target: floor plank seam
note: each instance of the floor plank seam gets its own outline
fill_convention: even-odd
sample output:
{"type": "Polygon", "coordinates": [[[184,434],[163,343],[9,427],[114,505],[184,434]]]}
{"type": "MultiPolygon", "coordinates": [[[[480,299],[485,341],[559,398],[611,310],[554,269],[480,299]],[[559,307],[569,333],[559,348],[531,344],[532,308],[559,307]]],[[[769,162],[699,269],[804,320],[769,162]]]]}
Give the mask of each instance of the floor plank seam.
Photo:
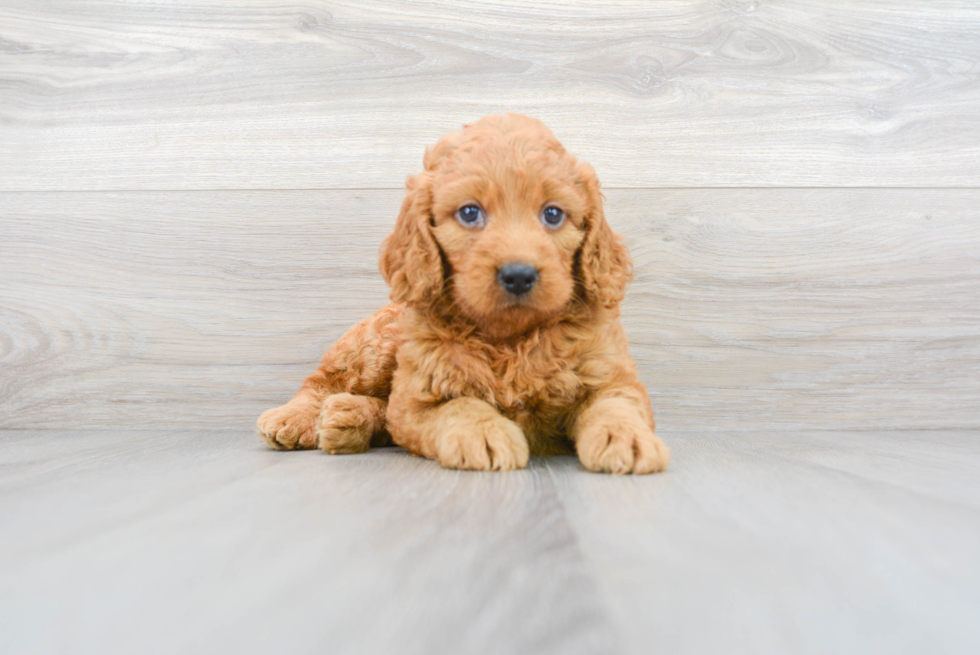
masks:
{"type": "MultiPolygon", "coordinates": [[[[574,537],[574,543],[570,546],[583,567],[583,571],[595,589],[602,612],[597,618],[608,625],[617,640],[614,649],[603,652],[610,653],[619,653],[623,651],[621,644],[624,638],[614,618],[614,610],[601,583],[602,578],[582,545],[582,536],[570,517],[570,511],[560,492],[561,487],[556,477],[549,458],[541,458],[540,466],[546,470],[552,487],[554,500],[557,504],[561,520],[565,523],[568,530],[574,537]]],[[[576,472],[592,475],[579,465],[576,472]]]]}

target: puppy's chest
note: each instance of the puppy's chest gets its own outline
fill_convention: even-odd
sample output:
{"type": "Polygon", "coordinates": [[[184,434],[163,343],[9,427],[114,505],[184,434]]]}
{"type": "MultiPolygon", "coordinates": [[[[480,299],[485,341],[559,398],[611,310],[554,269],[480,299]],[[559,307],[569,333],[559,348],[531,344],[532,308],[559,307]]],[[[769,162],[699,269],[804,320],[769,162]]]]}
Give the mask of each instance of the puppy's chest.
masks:
{"type": "Polygon", "coordinates": [[[454,353],[455,365],[451,374],[454,384],[453,395],[479,397],[497,407],[506,415],[513,417],[526,413],[554,413],[575,405],[582,390],[581,380],[576,371],[579,359],[552,348],[532,348],[521,350],[504,350],[488,353],[454,353]]]}

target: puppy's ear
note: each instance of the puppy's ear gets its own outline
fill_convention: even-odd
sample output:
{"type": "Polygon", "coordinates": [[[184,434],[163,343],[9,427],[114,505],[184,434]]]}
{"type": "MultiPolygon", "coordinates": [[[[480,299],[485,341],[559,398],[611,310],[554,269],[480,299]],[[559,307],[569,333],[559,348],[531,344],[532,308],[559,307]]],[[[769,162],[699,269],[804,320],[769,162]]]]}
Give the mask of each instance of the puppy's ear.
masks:
{"type": "Polygon", "coordinates": [[[391,288],[391,301],[413,304],[429,304],[442,293],[443,281],[442,257],[431,230],[431,210],[432,200],[430,176],[424,173],[408,180],[408,193],[403,202],[393,233],[386,238],[382,245],[379,260],[379,270],[391,288]]]}
{"type": "Polygon", "coordinates": [[[586,218],[586,235],[578,255],[578,263],[579,273],[586,298],[592,303],[596,303],[608,308],[614,307],[621,302],[625,294],[626,285],[632,279],[633,269],[629,252],[621,238],[612,231],[605,219],[602,204],[602,196],[599,190],[599,182],[591,168],[585,164],[578,164],[579,182],[586,191],[589,201],[589,212],[586,218]]]}

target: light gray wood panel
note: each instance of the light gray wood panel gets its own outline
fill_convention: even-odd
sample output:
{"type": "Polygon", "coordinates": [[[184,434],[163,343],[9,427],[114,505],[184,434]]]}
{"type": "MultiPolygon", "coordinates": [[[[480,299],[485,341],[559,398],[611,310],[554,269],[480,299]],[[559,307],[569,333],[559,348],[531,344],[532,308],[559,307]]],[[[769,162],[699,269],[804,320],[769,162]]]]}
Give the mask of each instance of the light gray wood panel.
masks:
{"type": "MultiPolygon", "coordinates": [[[[608,192],[607,213],[613,226],[628,238],[638,273],[623,306],[623,319],[662,428],[977,428],[980,417],[980,196],[979,190],[789,190],[621,190],[608,192]]],[[[0,425],[7,427],[186,426],[249,427],[261,410],[287,400],[340,333],[387,301],[387,289],[376,270],[377,247],[393,222],[402,193],[390,191],[3,193],[0,251],[0,425]]]]}
{"type": "Polygon", "coordinates": [[[9,0],[0,7],[0,189],[394,188],[420,167],[423,149],[445,133],[489,113],[511,110],[535,115],[549,124],[570,149],[592,162],[609,187],[692,186],[974,186],[980,178],[980,7],[968,0],[923,3],[889,2],[750,2],[405,2],[398,0],[368,2],[228,3],[222,0],[47,2],[9,0]]]}
{"type": "Polygon", "coordinates": [[[664,434],[674,453],[669,474],[638,479],[580,475],[573,467],[549,465],[587,560],[593,565],[626,653],[649,653],[654,642],[658,651],[690,655],[713,652],[774,653],[974,653],[980,646],[980,501],[976,483],[980,469],[980,435],[976,432],[742,432],[664,434]]]}
{"type": "Polygon", "coordinates": [[[546,470],[538,469],[515,475],[464,475],[391,448],[364,458],[335,458],[308,452],[299,457],[269,451],[252,433],[135,431],[82,433],[76,432],[0,434],[0,460],[6,475],[0,482],[0,522],[5,534],[18,536],[0,542],[0,651],[14,653],[90,652],[95,653],[283,652],[298,653],[609,653],[617,641],[546,470]]]}
{"type": "Polygon", "coordinates": [[[623,319],[662,425],[683,427],[896,428],[976,427],[980,417],[980,191],[858,190],[625,191],[609,193],[609,214],[629,240],[638,275],[624,304],[623,319]]]}
{"type": "Polygon", "coordinates": [[[860,653],[973,654],[980,645],[980,526],[980,432],[698,432],[665,434],[675,456],[664,474],[634,478],[589,474],[571,457],[532,460],[529,470],[489,474],[448,471],[396,448],[349,456],[268,451],[249,433],[228,431],[0,431],[0,526],[16,539],[0,540],[0,651],[23,653],[71,652],[589,653],[860,653]]]}
{"type": "Polygon", "coordinates": [[[390,192],[294,192],[3,194],[0,249],[0,309],[3,313],[3,370],[0,385],[3,419],[21,427],[81,425],[248,425],[258,409],[295,390],[326,350],[347,328],[387,302],[387,289],[376,268],[378,246],[394,221],[401,194],[390,192]]]}

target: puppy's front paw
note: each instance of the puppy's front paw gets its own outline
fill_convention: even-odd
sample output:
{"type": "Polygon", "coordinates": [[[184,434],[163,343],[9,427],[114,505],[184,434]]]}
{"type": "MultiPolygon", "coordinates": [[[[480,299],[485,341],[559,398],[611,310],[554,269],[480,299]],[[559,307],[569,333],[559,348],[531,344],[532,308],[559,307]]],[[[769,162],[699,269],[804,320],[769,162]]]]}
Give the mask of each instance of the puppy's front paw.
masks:
{"type": "Polygon", "coordinates": [[[346,393],[339,393],[328,396],[324,402],[315,429],[320,449],[333,454],[366,452],[371,446],[372,440],[384,427],[386,406],[384,401],[377,398],[346,393]]]}
{"type": "Polygon", "coordinates": [[[492,414],[480,412],[471,416],[461,415],[454,416],[452,421],[444,422],[436,442],[438,461],[447,468],[478,470],[511,470],[526,467],[529,457],[529,446],[521,429],[512,421],[494,412],[492,414]]]}
{"type": "Polygon", "coordinates": [[[670,449],[657,437],[635,409],[618,403],[609,403],[605,408],[597,407],[590,409],[590,416],[579,425],[576,447],[580,460],[585,467],[592,471],[619,474],[644,474],[664,471],[670,460],[670,449]]]}
{"type": "Polygon", "coordinates": [[[311,402],[291,402],[285,405],[267,410],[261,414],[257,422],[257,430],[259,434],[270,447],[282,450],[315,448],[317,444],[317,439],[314,429],[314,423],[317,417],[317,408],[311,402]]]}

